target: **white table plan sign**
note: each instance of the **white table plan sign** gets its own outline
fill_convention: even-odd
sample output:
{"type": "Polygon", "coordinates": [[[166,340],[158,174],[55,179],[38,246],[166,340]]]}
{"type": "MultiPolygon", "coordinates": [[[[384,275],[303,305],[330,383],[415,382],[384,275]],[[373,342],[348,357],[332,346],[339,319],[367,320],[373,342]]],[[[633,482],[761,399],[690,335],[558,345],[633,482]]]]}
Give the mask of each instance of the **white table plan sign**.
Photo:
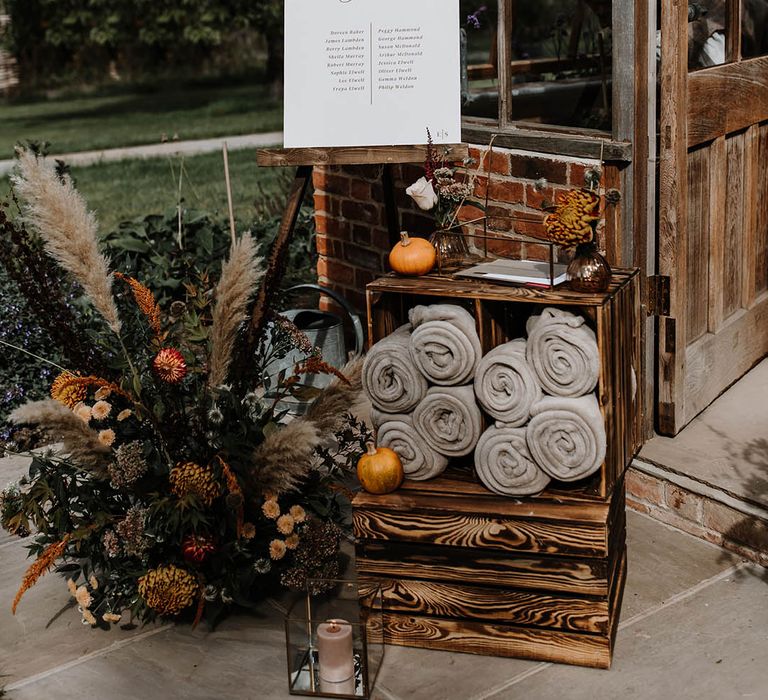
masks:
{"type": "Polygon", "coordinates": [[[428,128],[436,144],[449,144],[461,142],[459,0],[285,0],[285,79],[284,144],[286,148],[387,146],[424,144],[428,128]]]}

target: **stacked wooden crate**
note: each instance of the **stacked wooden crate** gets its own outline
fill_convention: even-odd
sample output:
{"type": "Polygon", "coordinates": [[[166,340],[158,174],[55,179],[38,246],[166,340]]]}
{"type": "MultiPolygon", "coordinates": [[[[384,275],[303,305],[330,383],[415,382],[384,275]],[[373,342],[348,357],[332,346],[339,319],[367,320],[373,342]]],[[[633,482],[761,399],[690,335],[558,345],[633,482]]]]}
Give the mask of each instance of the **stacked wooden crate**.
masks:
{"type": "Polygon", "coordinates": [[[634,371],[639,367],[639,277],[634,271],[616,271],[610,290],[604,294],[584,295],[565,289],[537,290],[431,277],[412,279],[385,277],[368,285],[369,340],[373,344],[407,321],[407,311],[417,304],[450,302],[462,305],[474,313],[484,353],[511,339],[523,336],[528,317],[551,305],[583,315],[597,334],[601,366],[597,395],[605,418],[608,441],[606,460],[594,477],[571,484],[555,484],[536,497],[515,499],[498,496],[485,489],[473,476],[471,457],[453,464],[443,477],[428,482],[407,482],[400,491],[383,497],[360,493],[353,501],[357,551],[357,572],[362,585],[382,585],[385,603],[385,635],[390,644],[561,662],[605,668],[610,665],[626,573],[623,473],[640,445],[642,426],[634,371]]]}

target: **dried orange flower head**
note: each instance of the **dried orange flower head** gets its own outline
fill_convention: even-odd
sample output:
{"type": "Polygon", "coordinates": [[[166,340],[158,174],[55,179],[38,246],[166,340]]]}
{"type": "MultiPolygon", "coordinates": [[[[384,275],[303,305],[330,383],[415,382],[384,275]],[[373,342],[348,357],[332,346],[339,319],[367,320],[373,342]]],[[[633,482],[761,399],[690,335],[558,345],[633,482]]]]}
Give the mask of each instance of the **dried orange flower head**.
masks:
{"type": "Polygon", "coordinates": [[[276,539],[272,540],[269,546],[270,557],[274,560],[280,560],[285,556],[287,549],[286,543],[282,540],[276,539]]]}
{"type": "Polygon", "coordinates": [[[212,469],[204,467],[192,462],[186,462],[178,465],[172,469],[169,477],[172,493],[180,498],[190,495],[195,495],[206,506],[210,507],[215,499],[222,493],[212,469]]]}
{"type": "Polygon", "coordinates": [[[170,384],[176,384],[182,381],[187,374],[188,370],[186,362],[181,352],[174,348],[164,348],[158,352],[153,361],[153,368],[156,375],[161,381],[170,384]]]}
{"type": "Polygon", "coordinates": [[[55,378],[52,384],[50,392],[51,398],[65,405],[71,409],[75,409],[78,404],[83,403],[86,399],[88,394],[86,386],[77,381],[78,377],[70,372],[64,371],[55,378]]]}
{"type": "Polygon", "coordinates": [[[195,602],[199,589],[197,578],[191,573],[174,565],[160,567],[149,571],[139,579],[138,586],[139,592],[149,608],[161,615],[169,616],[178,614],[195,602]]]}
{"type": "Polygon", "coordinates": [[[289,535],[294,531],[295,521],[291,515],[286,514],[281,516],[277,520],[277,528],[280,533],[284,535],[289,535]]]}
{"type": "Polygon", "coordinates": [[[552,213],[545,218],[544,224],[549,240],[560,245],[568,247],[591,242],[594,236],[594,225],[599,219],[597,213],[600,201],[599,196],[594,192],[587,190],[569,190],[559,196],[557,205],[552,213]]]}

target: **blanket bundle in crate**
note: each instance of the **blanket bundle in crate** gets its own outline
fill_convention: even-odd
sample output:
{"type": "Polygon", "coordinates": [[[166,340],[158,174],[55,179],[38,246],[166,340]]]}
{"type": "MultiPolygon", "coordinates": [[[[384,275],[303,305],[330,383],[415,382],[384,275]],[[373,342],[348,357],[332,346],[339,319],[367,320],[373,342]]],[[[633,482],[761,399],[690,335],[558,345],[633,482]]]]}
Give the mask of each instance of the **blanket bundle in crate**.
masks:
{"type": "Polygon", "coordinates": [[[595,392],[599,374],[599,353],[596,338],[583,317],[552,307],[527,320],[528,339],[518,338],[495,348],[483,356],[473,316],[459,305],[439,304],[410,309],[409,323],[372,347],[364,364],[364,386],[375,407],[373,418],[380,445],[393,449],[400,455],[407,478],[418,480],[432,479],[444,471],[450,458],[474,454],[475,469],[482,483],[495,493],[511,497],[539,494],[553,479],[566,482],[582,480],[600,469],[606,450],[605,424],[595,392]],[[484,433],[481,406],[492,422],[484,433]]]}
{"type": "Polygon", "coordinates": [[[395,450],[401,458],[406,477],[413,480],[427,480],[440,475],[448,465],[448,458],[469,455],[474,449],[482,431],[482,414],[475,400],[472,382],[482,351],[473,316],[460,306],[447,304],[416,306],[409,313],[409,322],[375,345],[367,355],[363,369],[363,385],[374,407],[372,419],[377,431],[378,445],[395,450]]]}

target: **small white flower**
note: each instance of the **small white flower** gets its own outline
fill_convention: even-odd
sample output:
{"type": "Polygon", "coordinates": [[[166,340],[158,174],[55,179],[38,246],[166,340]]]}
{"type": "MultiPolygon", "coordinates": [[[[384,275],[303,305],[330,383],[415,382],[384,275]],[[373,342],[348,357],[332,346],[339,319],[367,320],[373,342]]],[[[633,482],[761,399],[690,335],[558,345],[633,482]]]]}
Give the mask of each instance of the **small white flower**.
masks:
{"type": "Polygon", "coordinates": [[[432,210],[438,204],[438,197],[434,189],[433,184],[424,177],[422,177],[405,191],[414,201],[421,210],[426,211],[432,210]]]}

